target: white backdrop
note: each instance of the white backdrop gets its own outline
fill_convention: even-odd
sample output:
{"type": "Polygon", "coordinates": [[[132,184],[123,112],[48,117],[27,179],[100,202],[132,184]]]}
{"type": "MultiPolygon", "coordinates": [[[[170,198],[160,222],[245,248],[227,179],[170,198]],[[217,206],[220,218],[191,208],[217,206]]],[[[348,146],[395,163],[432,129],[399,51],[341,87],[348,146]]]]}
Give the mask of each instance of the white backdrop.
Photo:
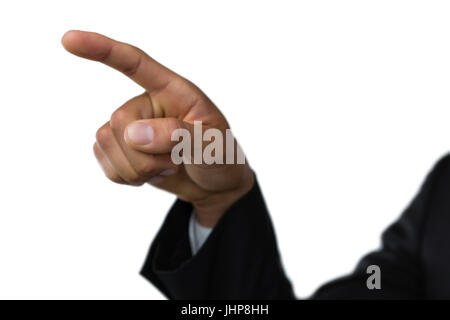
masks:
{"type": "Polygon", "coordinates": [[[433,163],[450,148],[450,18],[450,3],[446,1],[210,1],[4,1],[0,3],[0,132],[1,136],[0,223],[0,298],[52,298],[159,299],[164,297],[138,274],[148,248],[174,197],[146,186],[139,188],[115,185],[104,178],[92,153],[95,132],[123,102],[143,91],[123,75],[101,65],[71,56],[60,46],[60,37],[69,29],[96,31],[141,47],[156,59],[199,85],[225,113],[258,176],[274,221],[285,266],[299,297],[306,297],[325,281],[350,271],[363,254],[378,246],[381,231],[397,217],[413,197],[433,163]]]}

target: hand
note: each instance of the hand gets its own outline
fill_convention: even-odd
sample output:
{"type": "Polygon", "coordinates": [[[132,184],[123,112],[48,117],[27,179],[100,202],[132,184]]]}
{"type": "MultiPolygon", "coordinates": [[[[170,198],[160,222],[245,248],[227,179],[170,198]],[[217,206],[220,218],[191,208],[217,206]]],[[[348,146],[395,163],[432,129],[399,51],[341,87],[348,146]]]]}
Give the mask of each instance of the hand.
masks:
{"type": "Polygon", "coordinates": [[[208,227],[213,227],[229,206],[250,190],[254,182],[253,174],[248,164],[187,164],[175,165],[171,159],[171,150],[178,141],[171,141],[172,132],[178,128],[188,129],[193,138],[194,121],[202,121],[203,129],[216,128],[225,135],[225,130],[230,128],[227,121],[218,109],[204,93],[192,83],[163,66],[136,47],[110,39],[99,34],[79,31],[69,31],[63,36],[62,43],[66,50],[80,57],[101,62],[123,73],[145,89],[145,92],[131,99],[115,111],[108,122],[97,131],[94,153],[108,178],[117,183],[139,186],[147,182],[157,187],[175,194],[181,199],[193,203],[199,223],[208,227]]]}

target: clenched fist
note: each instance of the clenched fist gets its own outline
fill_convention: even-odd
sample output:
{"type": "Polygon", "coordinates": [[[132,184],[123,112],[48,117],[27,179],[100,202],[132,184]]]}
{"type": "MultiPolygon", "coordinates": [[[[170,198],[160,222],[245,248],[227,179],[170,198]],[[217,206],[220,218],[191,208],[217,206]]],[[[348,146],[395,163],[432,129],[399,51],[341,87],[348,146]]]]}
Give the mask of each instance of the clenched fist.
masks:
{"type": "MultiPolygon", "coordinates": [[[[171,151],[178,142],[171,138],[176,129],[186,129],[194,138],[194,121],[201,121],[204,130],[211,128],[219,130],[225,137],[225,132],[229,127],[227,121],[218,109],[202,91],[189,81],[163,66],[139,49],[128,44],[116,41],[96,33],[77,31],[69,31],[63,36],[62,43],[66,50],[80,57],[101,62],[123,73],[145,89],[145,92],[131,99],[115,111],[107,122],[97,130],[94,152],[107,177],[114,182],[132,185],[140,185],[147,183],[175,194],[181,199],[193,203],[199,223],[212,228],[230,205],[251,189],[254,182],[253,174],[248,164],[223,164],[217,163],[211,164],[192,162],[175,165],[171,157],[171,151]]],[[[230,148],[224,148],[223,157],[230,152],[230,148]]],[[[192,155],[183,154],[183,158],[192,158],[192,155]]],[[[205,149],[205,143],[201,142],[200,148],[205,149]]]]}

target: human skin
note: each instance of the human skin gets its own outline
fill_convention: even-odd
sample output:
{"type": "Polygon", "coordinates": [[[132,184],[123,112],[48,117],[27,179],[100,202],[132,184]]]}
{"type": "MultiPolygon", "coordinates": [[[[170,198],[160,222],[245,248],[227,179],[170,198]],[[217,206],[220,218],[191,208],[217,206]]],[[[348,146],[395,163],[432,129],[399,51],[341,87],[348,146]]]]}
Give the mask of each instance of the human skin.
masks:
{"type": "Polygon", "coordinates": [[[187,164],[175,165],[171,160],[170,152],[177,141],[171,141],[171,133],[178,128],[188,129],[193,137],[193,121],[202,121],[204,129],[211,128],[219,129],[224,135],[229,126],[224,116],[209,98],[194,84],[160,64],[141,50],[128,44],[116,41],[96,33],[79,31],[69,31],[61,38],[64,48],[71,53],[80,57],[100,62],[121,72],[141,86],[145,92],[131,99],[116,110],[105,124],[98,129],[94,146],[94,153],[106,176],[115,183],[139,186],[147,183],[174,194],[181,199],[193,204],[199,224],[208,227],[213,227],[228,208],[236,201],[251,189],[254,183],[254,176],[247,162],[243,164],[187,164]]]}

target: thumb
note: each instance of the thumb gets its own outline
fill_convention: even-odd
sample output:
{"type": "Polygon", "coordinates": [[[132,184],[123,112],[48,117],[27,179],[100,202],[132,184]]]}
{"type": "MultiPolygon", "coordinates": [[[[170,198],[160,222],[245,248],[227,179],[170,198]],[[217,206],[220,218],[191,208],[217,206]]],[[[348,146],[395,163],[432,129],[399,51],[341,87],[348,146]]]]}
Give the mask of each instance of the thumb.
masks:
{"type": "Polygon", "coordinates": [[[241,163],[245,163],[245,156],[229,130],[205,127],[205,132],[201,121],[194,121],[194,124],[180,120],[172,117],[173,118],[158,118],[139,120],[128,125],[125,131],[124,138],[127,144],[134,149],[146,153],[152,154],[171,153],[173,162],[177,164],[204,164],[208,165],[215,164],[226,164],[241,163]]]}
{"type": "Polygon", "coordinates": [[[187,134],[193,137],[194,127],[192,124],[185,122],[173,117],[167,118],[156,118],[140,120],[130,123],[125,130],[124,137],[126,143],[132,148],[145,153],[154,154],[159,154],[170,153],[174,147],[178,142],[180,135],[187,134]]]}

